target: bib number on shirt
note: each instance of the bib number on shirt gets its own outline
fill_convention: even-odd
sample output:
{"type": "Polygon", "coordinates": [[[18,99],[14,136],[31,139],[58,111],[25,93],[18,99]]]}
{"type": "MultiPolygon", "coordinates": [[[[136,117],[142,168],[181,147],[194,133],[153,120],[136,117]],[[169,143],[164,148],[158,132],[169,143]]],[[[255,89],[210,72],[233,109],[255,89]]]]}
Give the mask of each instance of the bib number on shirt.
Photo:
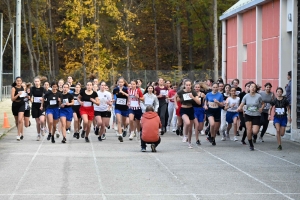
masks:
{"type": "Polygon", "coordinates": [[[160,90],[160,95],[166,96],[167,94],[167,90],[160,90]]]}
{"type": "Polygon", "coordinates": [[[208,102],[209,108],[218,108],[219,107],[217,103],[213,102],[208,102]]]}
{"type": "Polygon", "coordinates": [[[259,110],[258,109],[257,106],[249,106],[248,105],[247,110],[251,112],[255,112],[259,110]]]}
{"type": "Polygon", "coordinates": [[[77,100],[75,100],[74,103],[74,105],[80,105],[79,101],[77,100]]]}
{"type": "Polygon", "coordinates": [[[69,103],[69,100],[67,99],[63,99],[63,104],[65,104],[69,103]]]}
{"type": "Polygon", "coordinates": [[[285,109],[283,108],[275,108],[275,111],[277,115],[284,115],[285,111],[285,109]]]}
{"type": "Polygon", "coordinates": [[[41,103],[41,98],[43,97],[34,97],[34,103],[41,103]]]}
{"type": "Polygon", "coordinates": [[[56,103],[57,105],[56,100],[50,100],[49,104],[52,105],[56,105],[56,103]]]}
{"type": "Polygon", "coordinates": [[[190,97],[190,95],[191,93],[187,93],[183,94],[183,100],[185,101],[193,99],[190,97]]]}
{"type": "Polygon", "coordinates": [[[127,100],[123,98],[117,98],[116,104],[121,105],[126,105],[127,100]]]}

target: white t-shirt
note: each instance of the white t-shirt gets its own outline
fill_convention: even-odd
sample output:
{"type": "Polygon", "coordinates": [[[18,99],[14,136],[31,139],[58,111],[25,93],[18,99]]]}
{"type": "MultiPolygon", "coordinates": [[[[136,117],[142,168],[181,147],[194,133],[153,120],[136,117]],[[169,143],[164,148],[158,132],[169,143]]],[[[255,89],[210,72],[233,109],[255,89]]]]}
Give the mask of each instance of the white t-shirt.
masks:
{"type": "Polygon", "coordinates": [[[94,110],[97,111],[103,112],[108,110],[109,105],[107,103],[112,100],[112,94],[110,92],[106,91],[102,92],[100,90],[97,92],[100,103],[100,105],[98,106],[94,104],[94,110]]]}
{"type": "Polygon", "coordinates": [[[229,107],[227,111],[230,112],[237,112],[238,107],[240,103],[240,99],[241,98],[237,97],[234,99],[230,97],[227,98],[227,102],[229,106],[229,107]]]}

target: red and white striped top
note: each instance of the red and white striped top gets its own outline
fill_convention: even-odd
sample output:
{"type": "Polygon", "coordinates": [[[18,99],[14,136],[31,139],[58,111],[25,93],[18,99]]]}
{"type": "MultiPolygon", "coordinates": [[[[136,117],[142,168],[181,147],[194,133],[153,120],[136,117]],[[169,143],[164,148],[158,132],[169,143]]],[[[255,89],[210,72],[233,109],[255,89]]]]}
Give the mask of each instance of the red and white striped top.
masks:
{"type": "Polygon", "coordinates": [[[144,97],[143,96],[143,95],[140,89],[138,88],[137,88],[133,90],[132,89],[128,89],[128,96],[129,94],[128,101],[128,105],[129,109],[136,110],[141,109],[140,102],[140,98],[144,97]],[[136,94],[138,94],[139,98],[136,97],[136,94]]]}

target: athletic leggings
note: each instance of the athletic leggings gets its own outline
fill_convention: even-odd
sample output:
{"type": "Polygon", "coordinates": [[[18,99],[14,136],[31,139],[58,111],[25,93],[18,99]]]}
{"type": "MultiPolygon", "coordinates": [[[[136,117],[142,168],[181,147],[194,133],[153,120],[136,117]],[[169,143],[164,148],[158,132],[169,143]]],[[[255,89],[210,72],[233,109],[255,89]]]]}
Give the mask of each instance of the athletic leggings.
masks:
{"type": "Polygon", "coordinates": [[[261,132],[261,135],[259,136],[263,137],[266,132],[266,131],[268,127],[269,122],[268,117],[268,113],[261,113],[261,118],[260,123],[261,121],[261,126],[263,126],[263,128],[261,132]]]}
{"type": "MultiPolygon", "coordinates": [[[[171,126],[172,125],[171,122],[172,121],[174,114],[173,116],[175,108],[175,103],[173,102],[169,102],[168,105],[168,121],[167,126],[171,126]]],[[[175,127],[174,125],[173,127],[175,127]]]]}
{"type": "Polygon", "coordinates": [[[158,115],[159,115],[162,126],[162,128],[165,128],[166,123],[165,122],[166,116],[167,104],[164,98],[163,100],[159,100],[159,102],[158,115]]]}

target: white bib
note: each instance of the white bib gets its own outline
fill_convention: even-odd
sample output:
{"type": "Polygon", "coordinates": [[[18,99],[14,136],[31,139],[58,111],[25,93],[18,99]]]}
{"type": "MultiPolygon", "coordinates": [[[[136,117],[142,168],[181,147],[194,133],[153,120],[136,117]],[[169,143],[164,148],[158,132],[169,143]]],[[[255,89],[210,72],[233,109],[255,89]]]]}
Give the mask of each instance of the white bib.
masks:
{"type": "Polygon", "coordinates": [[[69,100],[67,99],[63,99],[63,104],[65,104],[69,103],[69,100]]]}
{"type": "Polygon", "coordinates": [[[160,90],[160,95],[167,95],[167,90],[160,90]]]}
{"type": "Polygon", "coordinates": [[[88,107],[92,106],[92,102],[84,101],[83,104],[84,107],[88,107]]]}
{"type": "Polygon", "coordinates": [[[75,100],[74,103],[74,105],[80,105],[79,101],[77,100],[75,100]]]}
{"type": "Polygon", "coordinates": [[[124,98],[117,98],[116,104],[121,105],[126,105],[127,100],[124,98]]]}
{"type": "Polygon", "coordinates": [[[193,99],[190,97],[190,95],[191,93],[187,93],[183,94],[183,100],[185,101],[193,99]]]}
{"type": "Polygon", "coordinates": [[[55,100],[50,100],[49,104],[50,102],[50,105],[56,105],[57,103],[57,101],[55,100]]]}
{"type": "Polygon", "coordinates": [[[43,97],[34,97],[34,103],[41,103],[41,100],[39,100],[43,97]]]}
{"type": "Polygon", "coordinates": [[[275,108],[275,111],[277,115],[284,115],[285,111],[285,109],[283,108],[275,108]]]}

